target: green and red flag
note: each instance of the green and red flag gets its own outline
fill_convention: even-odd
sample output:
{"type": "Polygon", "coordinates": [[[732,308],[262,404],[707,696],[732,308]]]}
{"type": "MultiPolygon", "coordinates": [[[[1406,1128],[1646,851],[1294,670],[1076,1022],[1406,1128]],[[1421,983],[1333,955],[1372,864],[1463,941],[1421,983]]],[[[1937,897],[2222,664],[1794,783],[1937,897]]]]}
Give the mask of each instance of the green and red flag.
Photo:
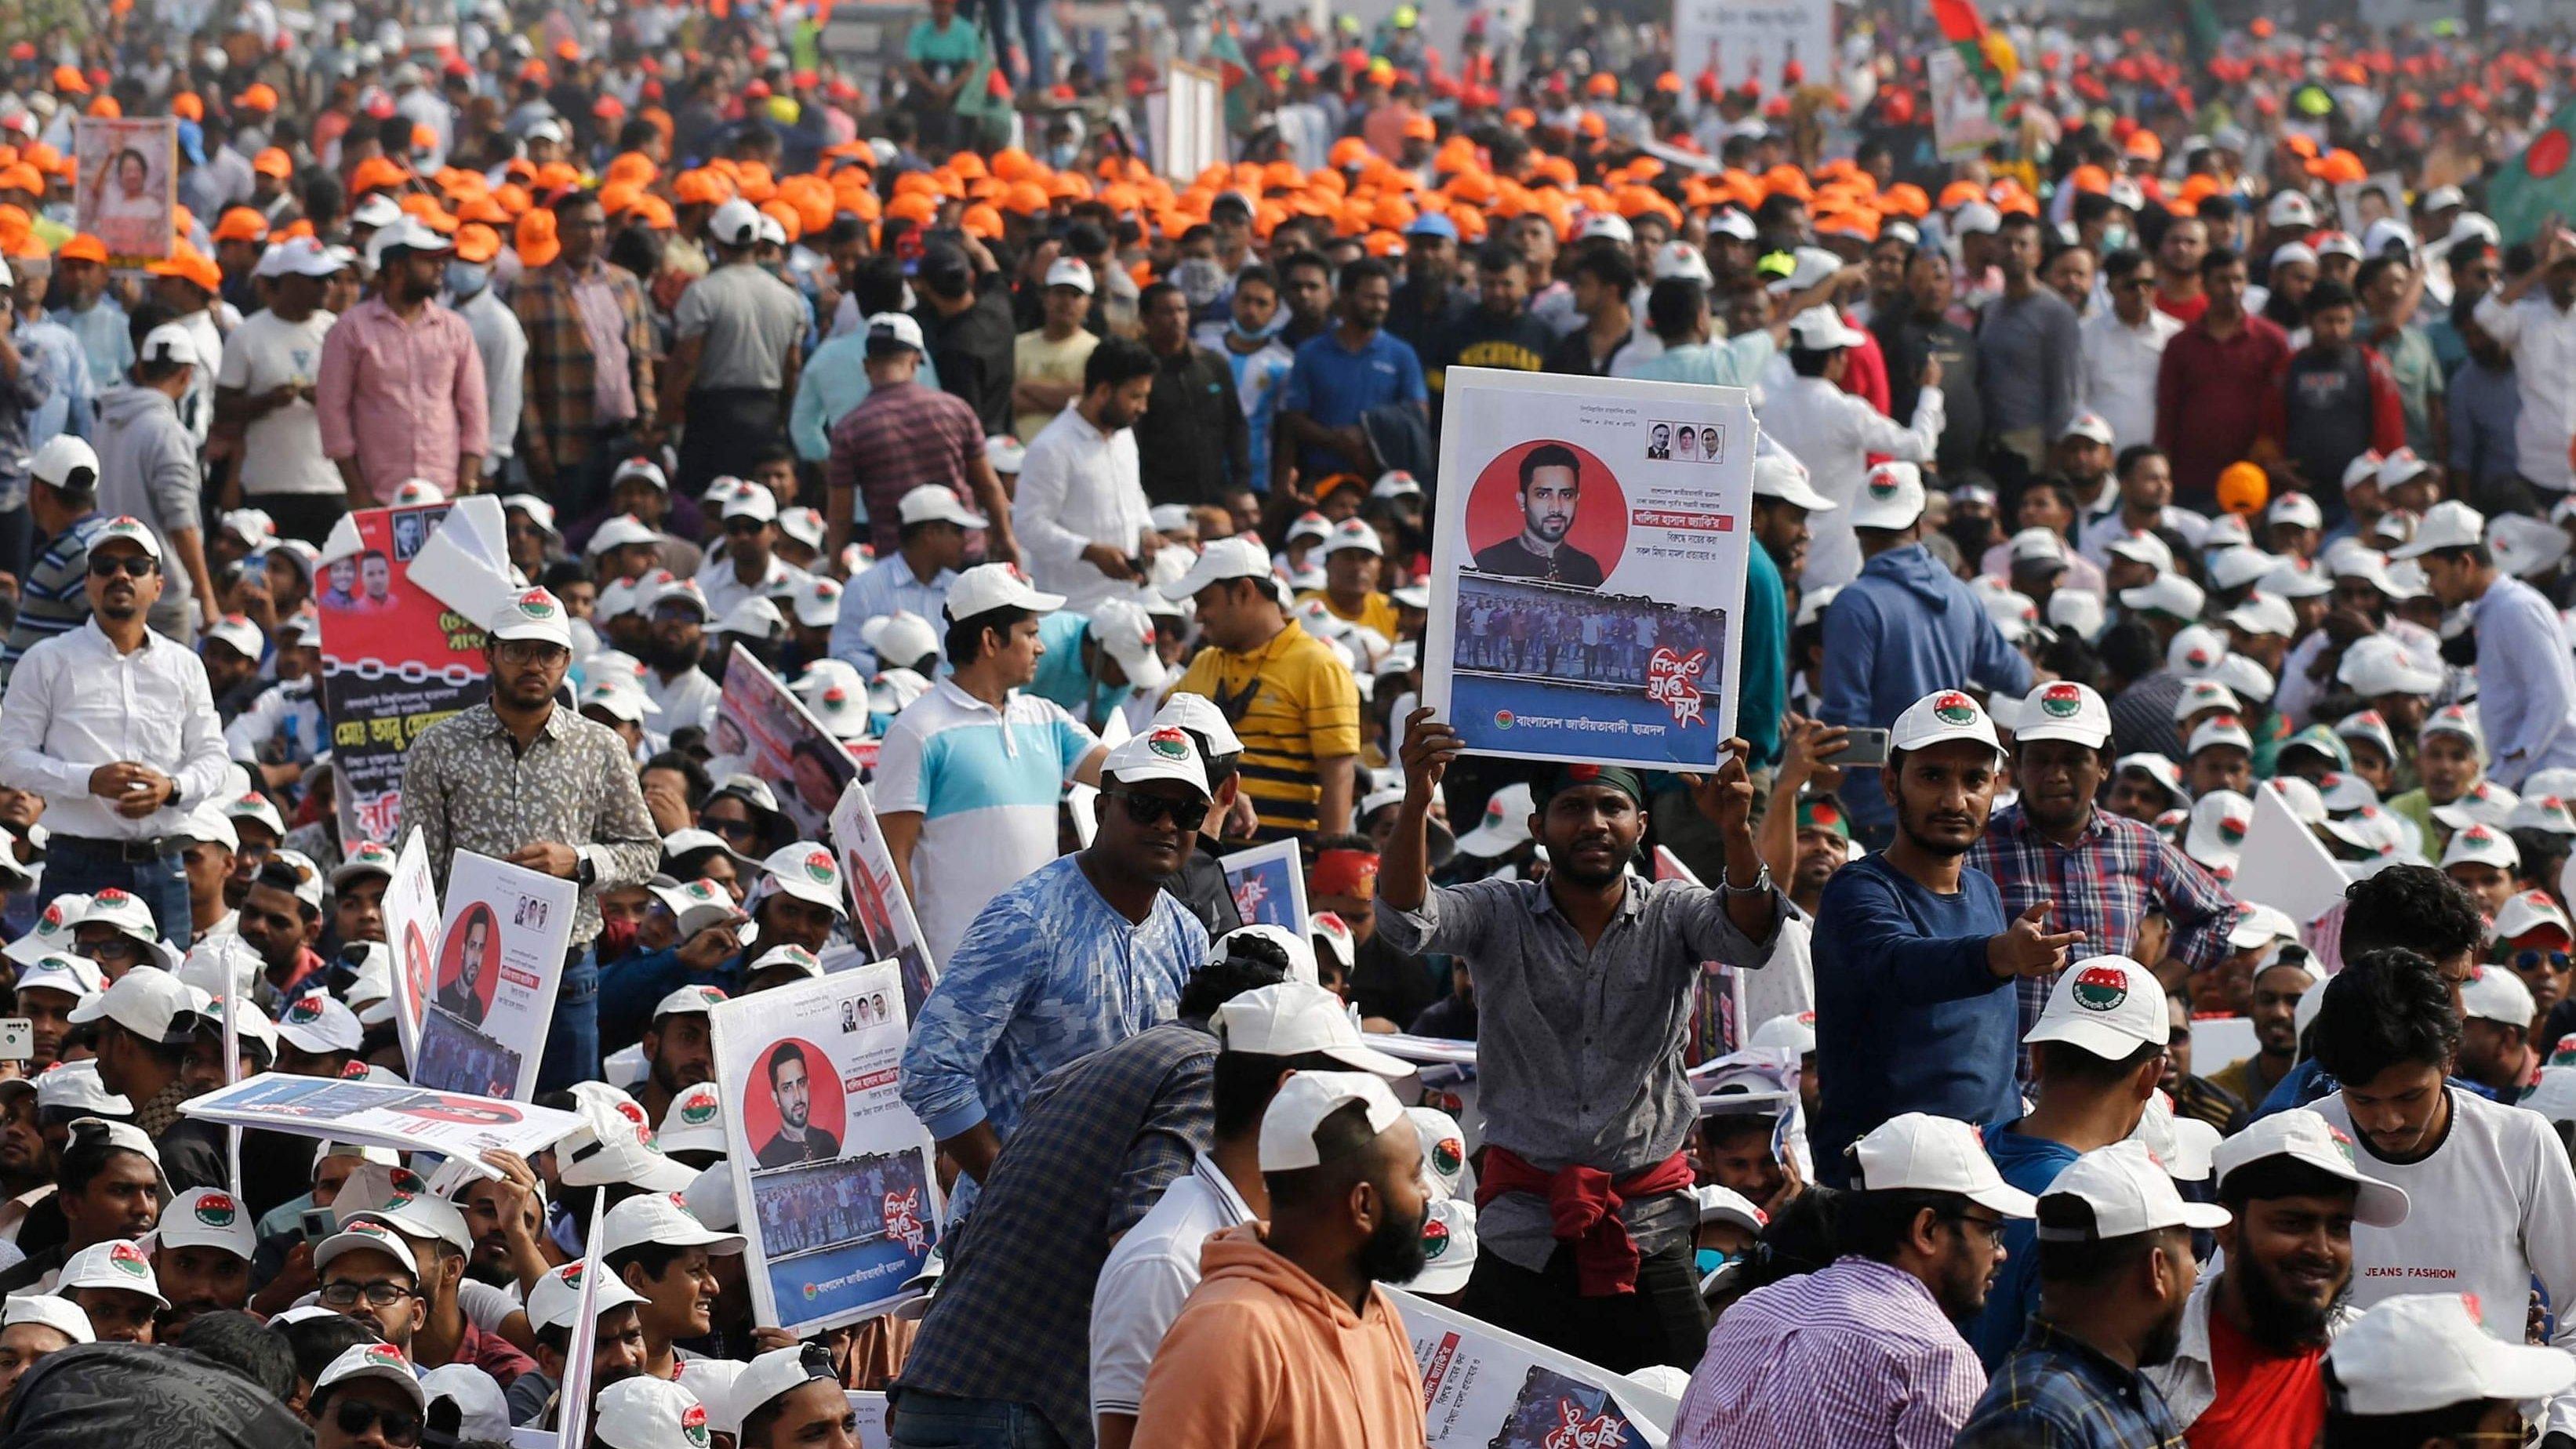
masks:
{"type": "Polygon", "coordinates": [[[1931,11],[1943,37],[1957,52],[1987,98],[1989,107],[1999,120],[2018,66],[2017,52],[2003,32],[1990,30],[1973,0],[1931,0],[1931,11]]]}
{"type": "Polygon", "coordinates": [[[2576,152],[2576,101],[2570,101],[2488,185],[2489,212],[2507,244],[2535,240],[2551,216],[2576,221],[2576,152]]]}

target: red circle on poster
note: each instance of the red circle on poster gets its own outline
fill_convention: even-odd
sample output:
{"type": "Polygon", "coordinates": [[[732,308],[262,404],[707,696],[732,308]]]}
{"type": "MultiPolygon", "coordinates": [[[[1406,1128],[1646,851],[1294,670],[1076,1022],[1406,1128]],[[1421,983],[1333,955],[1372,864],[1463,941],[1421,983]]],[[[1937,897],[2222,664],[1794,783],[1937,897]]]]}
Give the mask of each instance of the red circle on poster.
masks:
{"type": "MultiPolygon", "coordinates": [[[[771,1149],[780,1138],[785,1116],[780,1101],[782,1093],[792,1100],[802,1092],[807,1130],[823,1132],[835,1145],[847,1140],[844,1091],[828,1053],[810,1040],[789,1037],[763,1050],[754,1060],[744,1079],[731,1090],[744,1115],[746,1138],[760,1167],[787,1165],[795,1161],[817,1160],[812,1154],[786,1156],[771,1149]]],[[[836,1147],[823,1157],[839,1155],[836,1147]]]]}
{"type": "Polygon", "coordinates": [[[468,907],[449,930],[440,952],[437,1003],[479,1026],[491,1007],[499,973],[500,931],[496,915],[488,905],[478,902],[468,907]],[[471,983],[459,983],[465,973],[469,944],[473,947],[474,967],[471,983]]]}
{"type": "MultiPolygon", "coordinates": [[[[1580,554],[1598,566],[1597,577],[1604,580],[1615,573],[1624,551],[1629,511],[1622,488],[1609,465],[1579,445],[1542,438],[1514,446],[1490,460],[1471,486],[1466,513],[1467,541],[1471,555],[1482,555],[1499,545],[1509,548],[1525,531],[1543,531],[1548,504],[1543,500],[1537,505],[1541,517],[1534,521],[1523,500],[1523,461],[1544,448],[1572,457],[1577,465],[1577,488],[1570,525],[1566,526],[1559,547],[1580,554]]],[[[1534,484],[1543,483],[1554,471],[1543,458],[1531,477],[1534,484]]],[[[1484,570],[1531,578],[1534,570],[1524,567],[1484,570]]]]}

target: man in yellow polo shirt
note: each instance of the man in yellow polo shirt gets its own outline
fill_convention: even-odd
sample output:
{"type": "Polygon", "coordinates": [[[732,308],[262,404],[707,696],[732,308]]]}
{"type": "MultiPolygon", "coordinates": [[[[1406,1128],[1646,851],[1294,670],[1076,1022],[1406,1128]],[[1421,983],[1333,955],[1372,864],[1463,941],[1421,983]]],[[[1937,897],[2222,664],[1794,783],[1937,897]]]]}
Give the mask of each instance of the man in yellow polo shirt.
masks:
{"type": "Polygon", "coordinates": [[[1350,828],[1360,736],[1357,686],[1339,654],[1287,616],[1268,556],[1256,539],[1237,537],[1211,543],[1183,577],[1161,589],[1167,598],[1193,598],[1205,647],[1174,687],[1175,692],[1205,695],[1217,703],[1243,745],[1239,774],[1258,816],[1257,840],[1345,834],[1350,828]]]}
{"type": "Polygon", "coordinates": [[[1300,604],[1320,598],[1335,618],[1374,630],[1392,644],[1399,636],[1395,606],[1380,586],[1384,547],[1375,527],[1355,517],[1336,526],[1323,545],[1326,587],[1299,594],[1300,604]]]}

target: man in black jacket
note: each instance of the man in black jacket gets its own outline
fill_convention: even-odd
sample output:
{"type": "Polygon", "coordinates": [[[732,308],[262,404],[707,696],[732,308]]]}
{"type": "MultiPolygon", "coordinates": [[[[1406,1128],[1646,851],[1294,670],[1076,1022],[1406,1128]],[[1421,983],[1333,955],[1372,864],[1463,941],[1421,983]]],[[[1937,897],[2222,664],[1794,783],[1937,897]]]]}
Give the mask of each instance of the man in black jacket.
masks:
{"type": "Polygon", "coordinates": [[[1144,490],[1153,504],[1219,504],[1230,484],[1250,485],[1249,426],[1239,402],[1230,364],[1189,340],[1189,302],[1177,286],[1160,281],[1144,289],[1140,297],[1145,343],[1157,359],[1148,410],[1134,425],[1144,490]]]}
{"type": "Polygon", "coordinates": [[[915,311],[942,388],[974,408],[988,437],[1011,432],[1015,331],[1008,284],[981,243],[969,238],[963,248],[943,242],[925,248],[917,274],[919,301],[915,311]]]}

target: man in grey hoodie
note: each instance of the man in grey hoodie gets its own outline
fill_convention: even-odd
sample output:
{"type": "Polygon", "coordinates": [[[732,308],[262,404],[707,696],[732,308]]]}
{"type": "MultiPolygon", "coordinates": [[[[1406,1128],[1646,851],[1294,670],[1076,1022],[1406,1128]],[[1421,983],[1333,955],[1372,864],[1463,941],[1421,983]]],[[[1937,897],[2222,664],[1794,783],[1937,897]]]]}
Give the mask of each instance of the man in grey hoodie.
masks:
{"type": "Polygon", "coordinates": [[[188,394],[196,368],[212,361],[200,358],[195,340],[183,325],[157,326],[143,340],[128,383],[109,391],[102,400],[96,445],[99,458],[99,509],[109,516],[130,515],[147,523],[162,542],[167,586],[148,614],[149,627],[184,644],[192,642],[191,606],[209,629],[220,613],[204,553],[200,504],[201,484],[196,442],[178,413],[178,400],[188,394]]]}

